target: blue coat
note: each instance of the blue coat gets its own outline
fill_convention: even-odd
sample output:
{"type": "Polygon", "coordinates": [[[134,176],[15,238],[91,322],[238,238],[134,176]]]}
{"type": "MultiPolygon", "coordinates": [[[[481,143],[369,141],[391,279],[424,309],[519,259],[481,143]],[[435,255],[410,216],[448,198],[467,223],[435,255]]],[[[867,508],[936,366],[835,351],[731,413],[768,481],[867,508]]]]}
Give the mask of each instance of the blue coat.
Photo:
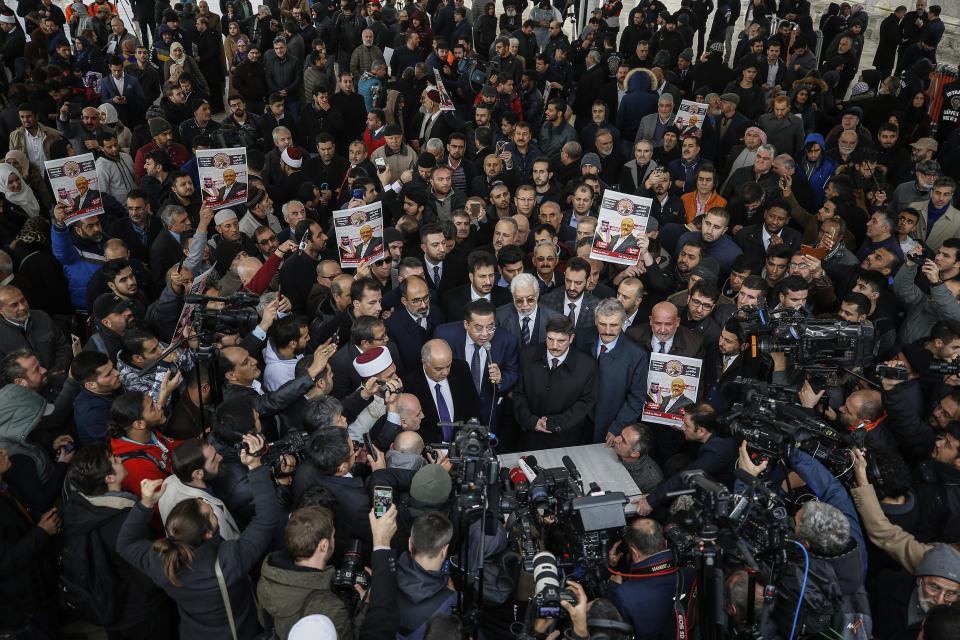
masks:
{"type": "MultiPolygon", "coordinates": [[[[622,584],[608,583],[606,595],[617,608],[625,621],[634,626],[637,640],[654,640],[674,633],[665,634],[663,630],[675,627],[674,614],[672,605],[677,585],[677,572],[667,573],[658,570],[654,575],[626,579],[622,584]]],[[[640,575],[642,569],[648,569],[673,560],[673,552],[668,549],[652,555],[634,565],[630,573],[640,575]]],[[[691,612],[692,600],[689,595],[697,576],[693,569],[685,567],[679,569],[683,593],[687,595],[681,600],[685,604],[688,616],[691,612]]]]}
{"type": "MultiPolygon", "coordinates": [[[[593,442],[603,442],[607,432],[619,435],[623,428],[637,422],[643,410],[648,369],[648,353],[621,332],[614,348],[599,356],[596,382],[595,403],[591,411],[593,422],[593,442]]],[[[595,330],[584,334],[575,341],[575,346],[592,358],[596,358],[599,337],[595,330]]]]}
{"type": "MultiPolygon", "coordinates": [[[[826,148],[825,142],[823,136],[818,133],[812,133],[805,137],[803,145],[804,149],[809,143],[816,142],[824,150],[821,156],[822,161],[819,167],[810,175],[805,175],[813,191],[815,206],[818,210],[822,205],[825,198],[825,191],[827,183],[833,175],[837,167],[836,163],[827,157],[825,152],[826,148]]],[[[802,162],[798,162],[797,167],[800,172],[804,174],[802,162]]]]}
{"type": "Polygon", "coordinates": [[[103,102],[111,102],[114,97],[121,95],[127,98],[127,104],[132,106],[135,105],[144,106],[145,100],[144,92],[138,80],[133,76],[126,74],[123,75],[124,85],[122,93],[118,93],[116,85],[114,83],[112,74],[109,74],[101,80],[101,94],[103,102]]]}
{"type": "Polygon", "coordinates": [[[75,398],[73,403],[75,420],[80,444],[87,444],[104,440],[106,425],[110,420],[110,408],[113,401],[117,396],[116,394],[105,395],[95,394],[84,388],[75,398]]]}
{"type": "Polygon", "coordinates": [[[624,141],[634,141],[642,118],[651,113],[655,113],[657,109],[658,95],[650,89],[650,77],[643,69],[632,73],[628,80],[626,92],[621,101],[617,114],[616,126],[624,141]]]}
{"type": "MultiPolygon", "coordinates": [[[[498,364],[502,375],[502,380],[497,390],[499,395],[507,394],[516,383],[519,377],[518,362],[518,340],[507,331],[497,331],[491,341],[491,349],[489,360],[498,364]]],[[[472,356],[465,353],[467,334],[462,321],[447,323],[437,327],[433,337],[445,340],[451,348],[454,358],[465,361],[469,366],[472,356]]],[[[497,413],[490,410],[496,405],[493,386],[488,376],[483,375],[480,393],[482,422],[492,427],[497,413]]]]}
{"type": "Polygon", "coordinates": [[[421,347],[431,336],[435,328],[443,322],[444,317],[437,305],[431,304],[427,321],[427,330],[420,328],[414,321],[403,305],[399,304],[395,307],[393,312],[384,323],[391,342],[395,345],[400,356],[400,369],[405,372],[416,370],[420,365],[421,347]]]}
{"type": "Polygon", "coordinates": [[[95,256],[86,252],[82,255],[73,244],[72,232],[67,228],[53,223],[51,235],[53,253],[63,267],[69,286],[71,301],[77,309],[87,309],[87,283],[95,272],[99,270],[105,260],[101,255],[95,256]]]}

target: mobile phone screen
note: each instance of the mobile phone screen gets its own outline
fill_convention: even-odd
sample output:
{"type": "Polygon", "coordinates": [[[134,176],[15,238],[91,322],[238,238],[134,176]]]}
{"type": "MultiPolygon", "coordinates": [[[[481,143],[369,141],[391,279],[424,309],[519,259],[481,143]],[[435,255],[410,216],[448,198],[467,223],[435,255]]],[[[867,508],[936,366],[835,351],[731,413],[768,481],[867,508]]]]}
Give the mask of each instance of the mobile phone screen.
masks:
{"type": "Polygon", "coordinates": [[[379,518],[386,514],[389,509],[392,502],[393,489],[390,487],[378,486],[374,488],[373,504],[375,517],[379,518]]]}

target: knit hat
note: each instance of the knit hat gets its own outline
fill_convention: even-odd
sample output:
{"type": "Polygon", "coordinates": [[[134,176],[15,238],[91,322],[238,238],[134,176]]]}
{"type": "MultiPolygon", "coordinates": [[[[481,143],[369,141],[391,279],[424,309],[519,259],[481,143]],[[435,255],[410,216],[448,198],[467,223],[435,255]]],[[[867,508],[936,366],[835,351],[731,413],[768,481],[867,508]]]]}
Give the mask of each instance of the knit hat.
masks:
{"type": "Polygon", "coordinates": [[[155,137],[173,129],[172,125],[164,118],[158,117],[150,120],[148,124],[151,136],[155,137]]]}
{"type": "Polygon", "coordinates": [[[109,103],[105,103],[98,106],[98,111],[104,115],[106,124],[115,124],[118,120],[118,115],[115,107],[109,103]]]}
{"type": "Polygon", "coordinates": [[[594,153],[588,153],[583,156],[580,162],[581,170],[584,166],[591,165],[597,167],[598,169],[602,169],[601,160],[598,154],[594,153]]]}
{"type": "Polygon", "coordinates": [[[295,146],[287,146],[280,155],[284,163],[294,168],[301,168],[303,159],[300,152],[295,146]]]}
{"type": "Polygon", "coordinates": [[[857,82],[852,86],[851,91],[851,97],[852,97],[868,93],[869,87],[866,82],[857,82]]]}
{"type": "Polygon", "coordinates": [[[388,245],[393,242],[403,241],[403,237],[400,231],[394,227],[385,227],[383,231],[383,239],[384,245],[388,245]]]}
{"type": "Polygon", "coordinates": [[[668,14],[665,16],[663,16],[664,22],[667,24],[676,24],[677,22],[677,16],[674,14],[668,14]]]}
{"type": "Polygon", "coordinates": [[[933,548],[925,553],[920,563],[913,573],[918,576],[934,576],[944,578],[956,582],[960,582],[960,555],[947,544],[938,544],[933,548]]]}
{"type": "Polygon", "coordinates": [[[716,260],[709,257],[701,259],[701,260],[691,271],[691,275],[696,275],[704,280],[715,283],[717,282],[719,269],[716,260]]]}
{"type": "Polygon", "coordinates": [[[452,483],[449,473],[441,466],[437,464],[428,464],[417,471],[412,480],[409,493],[412,498],[425,505],[440,505],[448,500],[452,487],[452,483]]]}
{"type": "Polygon", "coordinates": [[[493,86],[489,85],[484,85],[481,91],[481,95],[484,97],[493,98],[497,98],[497,91],[493,86]]]}
{"type": "Polygon", "coordinates": [[[249,210],[256,208],[264,199],[266,195],[265,191],[253,185],[249,185],[247,195],[246,208],[249,210]]]}
{"type": "Polygon", "coordinates": [[[94,314],[97,319],[102,319],[114,313],[121,313],[125,310],[133,306],[130,301],[113,293],[104,293],[97,297],[94,303],[93,308],[94,314]]]}
{"type": "Polygon", "coordinates": [[[683,59],[691,63],[693,59],[693,52],[692,48],[687,48],[679,53],[679,58],[683,59]]]}
{"type": "Polygon", "coordinates": [[[337,640],[337,632],[333,623],[329,617],[321,614],[313,614],[304,617],[297,621],[290,630],[287,636],[289,640],[337,640]]]}
{"type": "Polygon", "coordinates": [[[424,152],[419,154],[417,162],[417,166],[423,168],[433,168],[437,166],[437,161],[435,156],[431,153],[427,152],[424,152]]]}
{"type": "Polygon", "coordinates": [[[751,131],[755,133],[759,136],[761,140],[761,144],[767,144],[767,135],[761,128],[754,126],[746,128],[745,133],[751,132],[751,131]]]}
{"type": "Polygon", "coordinates": [[[435,88],[429,88],[426,93],[426,97],[433,102],[439,104],[441,101],[440,92],[435,88]]]}
{"type": "Polygon", "coordinates": [[[191,111],[195,112],[200,109],[204,105],[209,105],[209,102],[203,98],[198,97],[191,100],[191,111]]]}
{"type": "Polygon", "coordinates": [[[858,119],[862,121],[863,117],[863,111],[860,107],[854,106],[848,108],[844,110],[843,115],[854,115],[858,117],[858,119]]]}
{"type": "Polygon", "coordinates": [[[389,124],[384,128],[384,133],[382,134],[386,137],[387,136],[403,135],[403,130],[399,125],[393,124],[389,124]]]}
{"type": "MultiPolygon", "coordinates": [[[[231,209],[222,209],[216,213],[214,218],[215,226],[218,226],[227,222],[238,218],[235,212],[231,209]]],[[[252,187],[251,190],[256,188],[252,187]]]]}
{"type": "Polygon", "coordinates": [[[368,378],[378,374],[390,367],[393,363],[389,350],[381,345],[368,349],[356,357],[353,363],[355,369],[358,375],[362,378],[368,378]]]}
{"type": "Polygon", "coordinates": [[[731,92],[729,93],[725,93],[720,96],[721,101],[726,101],[734,103],[735,105],[739,105],[740,99],[739,95],[735,93],[731,92]]]}
{"type": "Polygon", "coordinates": [[[929,150],[934,152],[938,152],[938,141],[932,138],[927,137],[925,138],[921,138],[910,144],[911,147],[920,150],[929,150]]]}

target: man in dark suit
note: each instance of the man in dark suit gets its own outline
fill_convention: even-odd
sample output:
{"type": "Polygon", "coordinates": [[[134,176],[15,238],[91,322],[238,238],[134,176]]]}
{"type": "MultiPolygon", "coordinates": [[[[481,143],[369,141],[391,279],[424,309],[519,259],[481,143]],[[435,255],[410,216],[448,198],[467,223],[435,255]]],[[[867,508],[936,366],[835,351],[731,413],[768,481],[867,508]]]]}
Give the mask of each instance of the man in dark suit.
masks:
{"type": "Polygon", "coordinates": [[[596,392],[596,403],[591,413],[593,424],[592,442],[608,442],[618,435],[625,427],[635,423],[641,416],[644,404],[648,364],[647,353],[622,335],[622,329],[625,318],[625,311],[621,303],[610,298],[599,302],[595,312],[595,329],[582,334],[576,344],[579,349],[597,361],[596,392]]]}
{"type": "Polygon", "coordinates": [[[520,378],[513,395],[514,415],[521,430],[520,445],[523,451],[579,445],[590,439],[589,416],[595,401],[597,365],[593,358],[572,347],[574,336],[574,324],[568,317],[559,314],[547,320],[545,344],[533,344],[523,349],[520,360],[520,378]]]}
{"type": "Polygon", "coordinates": [[[376,346],[386,346],[394,363],[400,363],[401,361],[396,345],[388,342],[387,331],[383,321],[373,316],[360,316],[355,319],[350,334],[350,341],[339,349],[329,360],[329,364],[334,375],[334,381],[331,395],[342,400],[358,389],[361,383],[361,379],[354,366],[354,359],[363,352],[376,346]]]}
{"type": "Polygon", "coordinates": [[[449,290],[444,293],[442,299],[442,308],[445,317],[452,321],[461,317],[467,304],[476,299],[485,299],[491,302],[496,307],[509,303],[511,297],[505,288],[494,286],[497,279],[497,262],[494,255],[484,250],[474,250],[468,255],[467,262],[469,283],[449,290]]]}
{"type": "Polygon", "coordinates": [[[247,183],[236,181],[236,172],[232,169],[225,169],[222,174],[224,186],[219,189],[217,198],[220,203],[230,199],[243,195],[247,188],[247,183]]]}
{"type": "Polygon", "coordinates": [[[608,250],[615,253],[623,253],[630,248],[637,248],[637,239],[633,234],[634,223],[631,218],[625,217],[621,222],[620,234],[611,236],[608,246],[608,250]]]}
{"type": "Polygon", "coordinates": [[[703,391],[702,398],[719,412],[725,410],[729,403],[726,396],[726,388],[737,376],[750,377],[757,377],[758,359],[750,357],[748,350],[749,340],[739,319],[734,317],[725,322],[717,343],[717,349],[709,349],[705,359],[700,384],[703,391]]]}
{"type": "Polygon", "coordinates": [[[357,247],[356,251],[360,259],[367,259],[375,255],[382,248],[382,240],[379,238],[373,238],[373,230],[369,225],[365,225],[360,230],[360,234],[361,244],[357,247]]]}
{"type": "Polygon", "coordinates": [[[548,319],[558,313],[538,303],[540,292],[536,277],[527,273],[521,273],[514,277],[510,284],[510,291],[512,295],[513,301],[497,308],[496,313],[496,327],[511,334],[518,340],[518,344],[521,349],[527,345],[541,343],[546,340],[545,328],[548,319]]]}
{"type": "MultiPolygon", "coordinates": [[[[165,233],[163,224],[150,213],[148,194],[138,189],[133,189],[128,193],[126,201],[127,217],[115,220],[110,226],[109,232],[112,237],[123,239],[134,258],[143,262],[148,262],[150,258],[150,247],[161,234],[165,233]],[[145,243],[141,234],[146,234],[146,239],[145,243]]],[[[163,270],[164,277],[166,272],[167,265],[163,270]]],[[[159,267],[150,263],[154,269],[159,267]]]]}
{"type": "Polygon", "coordinates": [[[627,330],[627,336],[648,352],[666,353],[683,356],[698,358],[702,358],[704,354],[704,346],[701,337],[690,330],[680,326],[680,319],[677,307],[668,301],[655,304],[651,311],[649,323],[641,326],[634,326],[627,330]]]}
{"type": "Polygon", "coordinates": [[[496,332],[495,306],[484,298],[468,303],[464,310],[464,320],[445,324],[436,329],[434,337],[446,340],[456,359],[468,362],[474,387],[478,391],[481,402],[481,422],[496,430],[500,396],[510,393],[517,380],[518,374],[517,356],[518,352],[518,340],[508,332],[496,332]],[[489,343],[491,349],[487,351],[484,345],[489,343]]]}
{"type": "Polygon", "coordinates": [[[663,398],[658,407],[658,411],[673,415],[681,415],[681,410],[693,404],[696,401],[685,394],[686,385],[681,378],[675,378],[671,383],[671,395],[663,398]]]}
{"type": "Polygon", "coordinates": [[[771,244],[782,244],[788,247],[792,251],[798,251],[803,241],[802,235],[799,231],[786,226],[790,219],[790,209],[786,202],[780,199],[773,199],[767,201],[762,223],[747,226],[740,230],[734,238],[745,254],[757,256],[766,255],[768,249],[771,244]]]}
{"type": "Polygon", "coordinates": [[[192,226],[189,215],[184,208],[177,205],[167,205],[160,209],[159,218],[167,228],[158,233],[149,250],[149,263],[153,271],[154,281],[157,285],[163,282],[170,267],[184,259],[185,255],[180,243],[180,238],[182,234],[191,230],[192,226]]]}
{"type": "MultiPolygon", "coordinates": [[[[313,435],[305,463],[297,467],[292,488],[294,500],[298,499],[309,487],[315,484],[328,487],[337,497],[334,515],[343,540],[358,539],[372,545],[372,540],[368,517],[371,506],[370,497],[363,480],[349,474],[356,460],[356,452],[347,429],[335,426],[322,429],[313,435]]],[[[385,468],[385,455],[379,455],[375,461],[368,455],[367,461],[372,470],[385,468]]]]}
{"type": "Polygon", "coordinates": [[[586,292],[586,285],[591,272],[591,265],[584,259],[577,256],[568,261],[564,275],[564,288],[556,289],[543,296],[542,305],[550,308],[570,318],[578,331],[587,331],[594,326],[593,312],[599,301],[593,295],[586,292]]]}
{"type": "Polygon", "coordinates": [[[90,190],[88,180],[82,176],[77,179],[75,183],[79,193],[73,200],[73,211],[79,211],[91,207],[95,201],[100,200],[101,196],[99,190],[90,190]]]}
{"type": "Polygon", "coordinates": [[[605,83],[607,74],[601,63],[601,54],[597,51],[590,51],[586,57],[586,70],[580,77],[577,83],[578,89],[572,107],[573,112],[577,117],[575,122],[580,123],[579,129],[592,122],[591,116],[592,102],[602,91],[605,83]]]}
{"type": "Polygon", "coordinates": [[[421,356],[420,349],[433,333],[435,328],[443,322],[444,316],[438,307],[431,302],[431,293],[423,277],[414,275],[406,277],[400,284],[399,290],[402,307],[396,309],[384,323],[392,344],[396,346],[404,371],[413,371],[419,368],[421,356]]]}
{"type": "Polygon", "coordinates": [[[436,223],[423,224],[420,230],[421,251],[423,252],[425,271],[430,288],[442,294],[447,291],[463,284],[467,281],[466,266],[463,262],[447,256],[445,241],[442,227],[436,223]]]}
{"type": "Polygon", "coordinates": [[[710,405],[702,402],[687,407],[682,428],[683,437],[688,441],[700,443],[696,459],[686,467],[669,478],[650,494],[635,500],[638,515],[645,516],[658,507],[665,506],[668,502],[667,493],[683,488],[683,474],[694,469],[701,469],[714,479],[728,487],[732,487],[734,463],[738,456],[736,441],[731,438],[718,436],[714,433],[716,429],[716,413],[710,405]]]}
{"type": "Polygon", "coordinates": [[[635,326],[641,326],[647,323],[647,319],[646,314],[641,313],[640,309],[644,301],[645,290],[642,282],[639,278],[633,277],[628,277],[621,281],[617,289],[616,298],[624,308],[625,312],[625,319],[623,329],[624,332],[635,326]]]}
{"type": "Polygon", "coordinates": [[[480,417],[480,399],[473,384],[469,367],[465,362],[454,358],[450,347],[444,340],[434,339],[426,342],[421,349],[421,366],[410,370],[403,379],[404,392],[415,395],[419,401],[423,412],[419,432],[425,443],[451,441],[453,434],[449,429],[446,433],[438,426],[438,422],[461,421],[480,417]]]}

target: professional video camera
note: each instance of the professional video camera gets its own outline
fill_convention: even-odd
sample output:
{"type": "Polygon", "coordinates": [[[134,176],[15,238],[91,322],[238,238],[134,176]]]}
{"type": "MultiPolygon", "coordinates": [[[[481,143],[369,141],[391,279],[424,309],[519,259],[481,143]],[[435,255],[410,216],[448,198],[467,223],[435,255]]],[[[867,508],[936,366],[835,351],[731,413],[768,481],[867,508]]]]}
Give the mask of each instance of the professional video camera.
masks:
{"type": "Polygon", "coordinates": [[[770,460],[771,465],[787,455],[790,446],[796,446],[818,460],[838,478],[846,475],[852,468],[849,455],[851,444],[849,437],[794,404],[796,391],[785,388],[739,377],[733,381],[731,388],[742,395],[719,420],[720,425],[728,428],[731,436],[745,440],[754,460],[770,460]]]}
{"type": "Polygon", "coordinates": [[[242,292],[229,297],[221,297],[192,294],[185,295],[185,304],[195,304],[192,314],[192,320],[199,331],[208,331],[220,333],[227,333],[248,332],[253,330],[259,322],[259,317],[255,309],[251,308],[259,304],[259,296],[242,292]],[[227,308],[217,309],[209,309],[203,306],[210,302],[223,302],[227,308]]]}
{"type": "Polygon", "coordinates": [[[492,448],[495,438],[488,427],[481,425],[475,418],[464,422],[438,422],[440,428],[451,428],[455,430],[451,443],[436,443],[428,446],[431,450],[446,449],[453,467],[450,473],[457,496],[457,507],[461,515],[472,516],[490,508],[494,514],[510,512],[516,504],[508,500],[501,505],[501,497],[498,490],[499,463],[492,448]]]}
{"type": "MultiPolygon", "coordinates": [[[[307,447],[310,437],[310,433],[298,431],[291,431],[279,439],[273,442],[265,443],[261,455],[261,464],[273,466],[275,475],[281,477],[288,474],[282,474],[280,468],[283,456],[292,455],[296,460],[297,466],[303,461],[303,451],[307,447]]],[[[234,445],[235,450],[243,450],[251,454],[248,446],[245,442],[239,442],[234,445]]]]}
{"type": "Polygon", "coordinates": [[[771,311],[756,307],[746,307],[740,311],[745,315],[744,324],[754,353],[784,352],[794,366],[825,377],[843,368],[863,367],[869,364],[874,354],[874,327],[863,324],[855,324],[833,319],[811,318],[806,316],[802,310],[784,308],[771,311]]]}
{"type": "Polygon", "coordinates": [[[956,375],[960,374],[960,357],[952,361],[933,360],[930,364],[928,370],[931,373],[937,375],[956,375]]]}

